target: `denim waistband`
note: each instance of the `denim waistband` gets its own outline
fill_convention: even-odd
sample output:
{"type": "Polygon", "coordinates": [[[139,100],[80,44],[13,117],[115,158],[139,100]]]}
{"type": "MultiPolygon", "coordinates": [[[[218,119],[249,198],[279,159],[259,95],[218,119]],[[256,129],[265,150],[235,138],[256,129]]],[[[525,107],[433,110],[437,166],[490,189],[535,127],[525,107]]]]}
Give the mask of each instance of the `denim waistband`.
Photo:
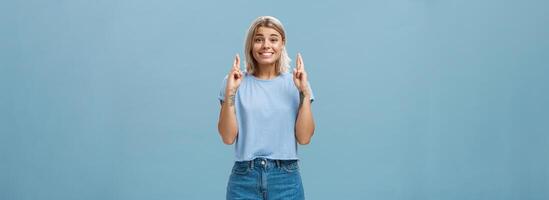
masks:
{"type": "Polygon", "coordinates": [[[299,160],[283,160],[271,159],[259,157],[249,161],[235,161],[238,163],[246,164],[253,168],[256,166],[261,166],[269,168],[270,167],[277,166],[275,167],[280,167],[296,163],[299,160]]]}

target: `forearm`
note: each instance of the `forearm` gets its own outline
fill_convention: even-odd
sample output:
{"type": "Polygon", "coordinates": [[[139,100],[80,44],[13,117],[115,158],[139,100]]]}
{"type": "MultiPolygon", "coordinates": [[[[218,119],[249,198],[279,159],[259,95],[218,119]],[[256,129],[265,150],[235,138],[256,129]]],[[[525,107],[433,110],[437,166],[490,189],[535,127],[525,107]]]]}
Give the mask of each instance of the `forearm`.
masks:
{"type": "Polygon", "coordinates": [[[221,107],[221,110],[219,118],[218,126],[218,130],[221,136],[224,143],[227,144],[233,144],[235,140],[238,133],[238,126],[236,116],[236,112],[234,102],[234,97],[235,91],[233,90],[228,92],[226,97],[221,107]]]}
{"type": "Polygon", "coordinates": [[[298,143],[304,145],[309,143],[314,133],[315,125],[311,107],[310,95],[308,94],[300,93],[300,106],[298,112],[298,116],[296,122],[295,132],[298,143]]]}

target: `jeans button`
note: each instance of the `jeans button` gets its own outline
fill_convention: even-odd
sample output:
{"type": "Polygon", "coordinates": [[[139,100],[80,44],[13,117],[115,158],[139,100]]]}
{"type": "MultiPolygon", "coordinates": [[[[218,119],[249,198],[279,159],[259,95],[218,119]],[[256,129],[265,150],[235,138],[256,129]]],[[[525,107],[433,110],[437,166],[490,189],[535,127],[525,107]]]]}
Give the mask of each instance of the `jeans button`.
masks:
{"type": "Polygon", "coordinates": [[[263,159],[261,162],[262,165],[265,165],[265,161],[263,159]]]}

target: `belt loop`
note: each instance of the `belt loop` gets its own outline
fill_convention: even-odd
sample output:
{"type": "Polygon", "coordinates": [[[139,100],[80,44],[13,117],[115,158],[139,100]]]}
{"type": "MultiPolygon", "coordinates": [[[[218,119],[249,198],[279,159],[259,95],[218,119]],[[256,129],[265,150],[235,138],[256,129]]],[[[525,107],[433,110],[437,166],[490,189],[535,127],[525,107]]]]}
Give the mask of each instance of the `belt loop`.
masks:
{"type": "Polygon", "coordinates": [[[276,164],[279,169],[281,167],[280,162],[280,160],[276,160],[276,164]]]}
{"type": "Polygon", "coordinates": [[[254,160],[253,160],[248,161],[250,162],[250,168],[252,168],[253,170],[254,166],[254,160]]]}

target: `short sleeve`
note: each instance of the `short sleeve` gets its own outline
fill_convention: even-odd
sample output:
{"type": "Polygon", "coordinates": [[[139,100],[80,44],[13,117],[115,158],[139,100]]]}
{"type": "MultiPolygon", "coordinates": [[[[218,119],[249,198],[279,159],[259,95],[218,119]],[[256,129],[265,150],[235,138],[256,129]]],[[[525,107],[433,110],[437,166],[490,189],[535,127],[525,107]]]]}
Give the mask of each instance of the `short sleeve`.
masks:
{"type": "Polygon", "coordinates": [[[221,84],[221,86],[218,96],[218,100],[220,101],[220,105],[221,103],[222,105],[225,98],[225,92],[227,81],[228,76],[225,76],[221,84]]]}

